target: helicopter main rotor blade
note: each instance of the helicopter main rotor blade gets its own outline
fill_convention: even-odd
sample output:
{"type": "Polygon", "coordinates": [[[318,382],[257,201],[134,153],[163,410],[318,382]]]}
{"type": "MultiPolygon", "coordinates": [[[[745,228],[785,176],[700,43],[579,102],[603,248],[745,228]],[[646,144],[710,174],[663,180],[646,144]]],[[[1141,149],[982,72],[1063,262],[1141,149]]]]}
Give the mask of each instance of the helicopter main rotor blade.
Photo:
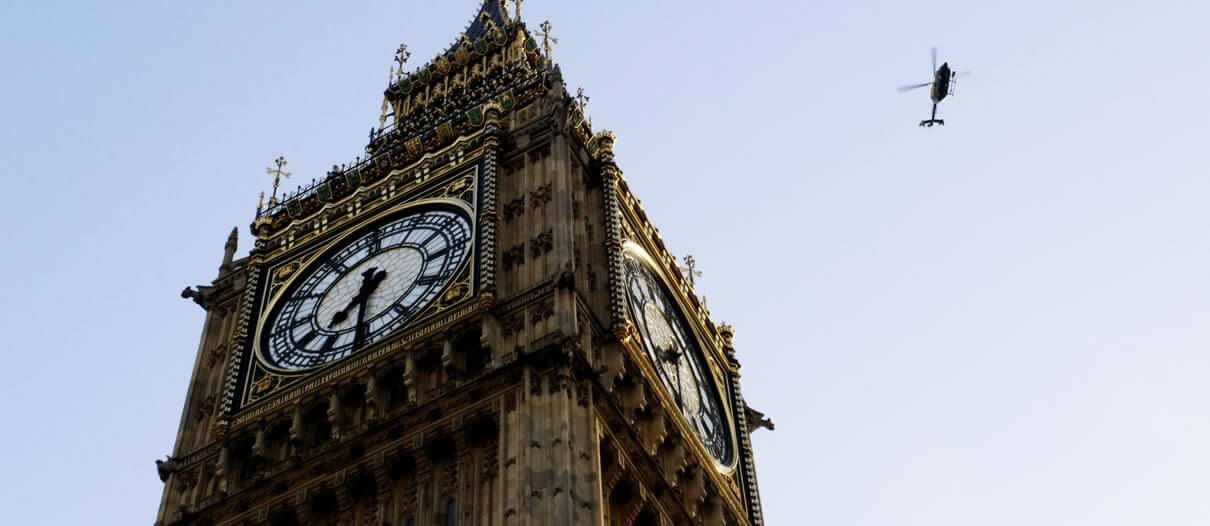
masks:
{"type": "Polygon", "coordinates": [[[932,70],[935,73],[937,69],[937,49],[935,46],[931,48],[932,70]]]}
{"type": "Polygon", "coordinates": [[[970,77],[972,73],[971,70],[962,70],[964,71],[954,73],[954,77],[959,78],[963,78],[970,77]]]}
{"type": "Polygon", "coordinates": [[[929,86],[933,83],[930,82],[929,82],[919,84],[903,86],[897,88],[897,92],[902,93],[911,90],[929,86]]]}

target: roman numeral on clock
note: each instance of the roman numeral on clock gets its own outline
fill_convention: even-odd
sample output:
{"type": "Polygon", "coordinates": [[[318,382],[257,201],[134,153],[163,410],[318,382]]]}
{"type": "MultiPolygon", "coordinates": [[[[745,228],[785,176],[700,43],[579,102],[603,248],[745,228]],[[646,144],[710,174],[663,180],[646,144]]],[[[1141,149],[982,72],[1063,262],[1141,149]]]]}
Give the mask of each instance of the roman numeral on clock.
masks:
{"type": "Polygon", "coordinates": [[[369,246],[371,254],[377,252],[381,249],[381,240],[380,233],[378,229],[373,229],[368,235],[369,242],[369,246]]]}
{"type": "Polygon", "coordinates": [[[447,246],[432,253],[426,258],[426,262],[430,262],[444,256],[449,252],[450,248],[451,247],[447,246]]]}
{"type": "Polygon", "coordinates": [[[349,268],[344,265],[340,262],[330,259],[325,259],[322,264],[339,274],[343,274],[348,272],[349,268]]]}
{"type": "Polygon", "coordinates": [[[433,240],[440,236],[441,232],[439,231],[435,231],[419,244],[422,246],[426,246],[433,240]]]}
{"type": "Polygon", "coordinates": [[[309,331],[301,337],[296,340],[296,344],[300,347],[304,347],[318,335],[315,331],[309,331]]]}
{"type": "Polygon", "coordinates": [[[423,286],[430,286],[440,282],[447,278],[450,275],[447,273],[440,273],[431,275],[421,276],[416,280],[416,284],[423,286]]]}
{"type": "Polygon", "coordinates": [[[338,338],[335,336],[327,336],[325,341],[321,346],[318,352],[322,355],[331,352],[335,345],[338,338]]]}

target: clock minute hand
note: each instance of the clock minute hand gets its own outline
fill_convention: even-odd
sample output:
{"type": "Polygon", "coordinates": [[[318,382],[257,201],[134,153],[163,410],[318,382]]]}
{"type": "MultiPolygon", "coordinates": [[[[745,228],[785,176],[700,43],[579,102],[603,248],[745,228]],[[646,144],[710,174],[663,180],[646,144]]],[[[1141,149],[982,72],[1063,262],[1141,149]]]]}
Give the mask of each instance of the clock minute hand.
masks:
{"type": "Polygon", "coordinates": [[[370,296],[376,288],[378,284],[386,278],[386,271],[378,271],[375,273],[376,268],[372,268],[363,275],[367,278],[368,282],[363,282],[363,287],[361,292],[358,297],[359,301],[358,316],[355,328],[355,332],[353,346],[354,350],[359,349],[364,342],[364,320],[366,313],[366,304],[370,296]]]}

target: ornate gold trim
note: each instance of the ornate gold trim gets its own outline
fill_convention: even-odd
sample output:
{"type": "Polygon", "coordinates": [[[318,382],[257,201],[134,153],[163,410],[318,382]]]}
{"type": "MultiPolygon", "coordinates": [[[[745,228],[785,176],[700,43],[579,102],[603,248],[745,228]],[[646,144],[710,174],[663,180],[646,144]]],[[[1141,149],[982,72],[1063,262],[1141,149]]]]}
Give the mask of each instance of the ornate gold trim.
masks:
{"type": "Polygon", "coordinates": [[[270,260],[280,257],[306,241],[314,233],[308,233],[287,244],[281,244],[280,239],[289,239],[297,226],[320,220],[323,214],[349,206],[364,208],[355,214],[338,218],[326,226],[330,230],[361,219],[357,216],[362,213],[377,209],[399,197],[405,197],[421,188],[427,182],[445,177],[452,173],[474,166],[483,158],[484,145],[473,145],[485,133],[482,129],[457,138],[451,143],[439,149],[425,153],[405,166],[387,169],[385,174],[372,183],[363,184],[354,191],[336,201],[323,203],[320,208],[304,217],[291,219],[287,224],[267,235],[263,235],[254,228],[258,245],[271,255],[270,260]],[[431,173],[416,176],[396,186],[393,182],[401,175],[418,172],[427,163],[433,163],[436,159],[449,156],[450,152],[459,148],[466,148],[464,152],[456,156],[458,161],[454,166],[443,162],[436,165],[431,173]],[[356,199],[369,196],[371,202],[359,207],[356,199]],[[381,199],[382,195],[389,195],[388,199],[381,199]]]}
{"type": "MultiPolygon", "coordinates": [[[[459,199],[441,198],[430,198],[415,201],[382,211],[376,215],[348,227],[341,233],[321,247],[317,249],[304,261],[300,264],[300,270],[293,273],[285,283],[280,286],[264,304],[264,308],[259,314],[252,344],[254,357],[265,370],[272,373],[295,375],[313,373],[333,364],[327,364],[312,369],[300,370],[287,370],[275,367],[265,358],[261,344],[269,317],[283,299],[284,294],[305,271],[311,269],[322,257],[342,244],[362,227],[380,221],[389,216],[406,214],[408,210],[432,205],[447,205],[457,207],[466,213],[471,231],[470,236],[471,244],[475,243],[477,233],[474,211],[467,203],[459,199]]],[[[475,253],[473,245],[460,264],[457,273],[462,274],[475,253]]],[[[453,283],[452,279],[438,295],[439,299],[453,283]]],[[[408,328],[404,327],[396,334],[404,334],[408,332],[408,328]]],[[[417,318],[410,326],[422,320],[417,318]]],[[[350,356],[346,360],[354,358],[350,356]]]]}

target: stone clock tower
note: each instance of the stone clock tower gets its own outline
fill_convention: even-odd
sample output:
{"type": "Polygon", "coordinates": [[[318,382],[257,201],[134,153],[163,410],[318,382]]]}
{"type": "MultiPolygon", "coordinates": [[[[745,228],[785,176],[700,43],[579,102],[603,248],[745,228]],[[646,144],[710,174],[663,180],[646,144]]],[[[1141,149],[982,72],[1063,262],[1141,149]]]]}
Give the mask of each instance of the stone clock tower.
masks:
{"type": "Polygon", "coordinates": [[[488,0],[452,47],[417,69],[407,70],[404,47],[364,158],[335,167],[314,186],[270,199],[250,226],[256,243],[247,258],[235,261],[236,235],[233,231],[216,281],[184,292],[206,310],[205,326],[173,454],[157,464],[165,485],[156,525],[357,525],[427,526],[566,525],[763,525],[748,433],[761,417],[744,404],[731,328],[714,325],[614,163],[612,133],[594,130],[549,58],[548,24],[535,36],[497,0],[488,0]]]}

